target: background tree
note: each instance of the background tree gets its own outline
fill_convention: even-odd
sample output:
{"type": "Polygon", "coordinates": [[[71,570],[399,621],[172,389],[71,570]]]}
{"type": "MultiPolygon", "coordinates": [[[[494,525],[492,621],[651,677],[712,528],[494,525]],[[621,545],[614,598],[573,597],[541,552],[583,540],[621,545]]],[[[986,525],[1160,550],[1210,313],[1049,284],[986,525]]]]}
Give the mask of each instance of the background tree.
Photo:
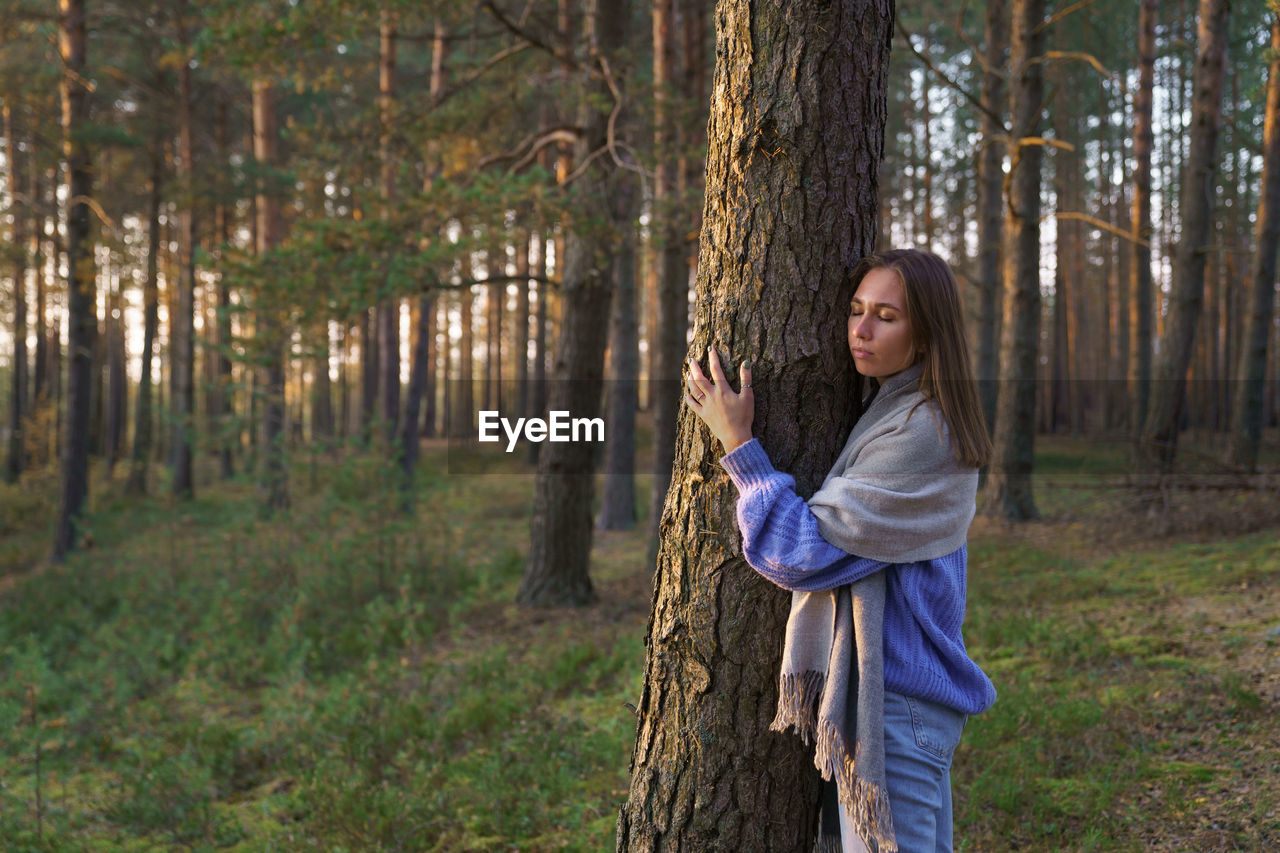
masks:
{"type": "Polygon", "coordinates": [[[987,476],[984,499],[987,512],[1018,520],[1037,517],[1030,477],[1033,465],[1037,360],[1040,322],[1040,190],[1042,150],[1038,133],[1043,101],[1042,67],[1044,0],[1014,0],[1011,6],[1010,95],[1011,128],[1009,142],[1010,170],[1004,182],[1007,203],[1005,223],[1004,286],[999,390],[992,461],[987,476]]]}

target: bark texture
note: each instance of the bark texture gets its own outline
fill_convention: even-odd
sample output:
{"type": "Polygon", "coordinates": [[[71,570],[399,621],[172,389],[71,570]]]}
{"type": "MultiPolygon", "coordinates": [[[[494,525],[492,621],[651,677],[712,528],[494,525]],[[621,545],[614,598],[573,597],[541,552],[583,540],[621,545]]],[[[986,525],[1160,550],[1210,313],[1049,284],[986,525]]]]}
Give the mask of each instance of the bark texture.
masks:
{"type": "MultiPolygon", "coordinates": [[[[795,477],[800,495],[812,494],[834,460],[854,420],[861,388],[845,343],[849,272],[875,244],[877,173],[883,150],[888,57],[894,11],[892,3],[843,0],[826,4],[780,4],[767,0],[725,0],[717,6],[717,61],[712,98],[693,351],[706,368],[707,347],[716,345],[735,388],[741,361],[751,359],[756,403],[754,430],[776,466],[795,477]]],[[[629,797],[619,816],[617,850],[810,851],[814,845],[819,786],[812,759],[796,737],[767,731],[776,709],[779,662],[789,596],[757,576],[743,560],[735,518],[736,490],[718,463],[721,447],[691,412],[681,408],[672,478],[660,524],[660,548],[629,797]]]]}
{"type": "Polygon", "coordinates": [[[27,259],[25,255],[26,239],[24,231],[31,207],[31,198],[23,205],[19,200],[19,188],[24,185],[22,170],[24,164],[17,138],[17,128],[10,99],[6,99],[3,108],[3,121],[7,147],[6,154],[10,203],[13,219],[10,242],[19,251],[13,270],[13,300],[14,312],[12,328],[14,345],[9,421],[10,433],[5,479],[15,483],[24,468],[24,422],[28,412],[27,372],[28,368],[26,282],[27,259]]]}
{"type": "Polygon", "coordinates": [[[1256,467],[1263,423],[1263,398],[1268,338],[1272,323],[1277,267],[1277,248],[1280,243],[1280,8],[1271,12],[1271,61],[1266,95],[1263,169],[1256,227],[1255,251],[1249,282],[1247,324],[1236,370],[1227,462],[1251,470],[1256,467]]]}
{"type": "Polygon", "coordinates": [[[175,496],[192,497],[194,490],[192,437],[195,407],[194,390],[195,245],[196,241],[194,179],[194,149],[192,137],[192,83],[191,68],[185,54],[188,41],[186,23],[187,6],[184,1],[178,5],[178,41],[184,52],[178,70],[178,121],[179,127],[178,178],[184,198],[179,205],[179,235],[180,271],[177,286],[176,312],[171,323],[170,396],[172,409],[170,446],[171,490],[175,496]]]}
{"type": "Polygon", "coordinates": [[[1044,0],[1014,0],[1012,6],[1010,111],[1011,115],[1010,170],[1004,182],[1008,202],[1005,224],[1004,283],[999,388],[992,460],[985,487],[984,512],[1017,521],[1038,517],[1031,484],[1034,448],[1037,367],[1041,305],[1039,274],[1042,147],[1033,141],[1037,136],[1043,105],[1043,78],[1039,58],[1043,51],[1044,0]]]}
{"type": "Polygon", "coordinates": [[[1205,264],[1212,231],[1218,139],[1220,129],[1229,0],[1200,0],[1196,57],[1193,76],[1192,122],[1189,133],[1189,149],[1184,167],[1181,190],[1181,232],[1174,259],[1170,303],[1159,354],[1153,366],[1153,380],[1148,413],[1141,435],[1141,456],[1145,469],[1169,473],[1174,463],[1188,368],[1192,356],[1197,325],[1204,301],[1205,264]]]}

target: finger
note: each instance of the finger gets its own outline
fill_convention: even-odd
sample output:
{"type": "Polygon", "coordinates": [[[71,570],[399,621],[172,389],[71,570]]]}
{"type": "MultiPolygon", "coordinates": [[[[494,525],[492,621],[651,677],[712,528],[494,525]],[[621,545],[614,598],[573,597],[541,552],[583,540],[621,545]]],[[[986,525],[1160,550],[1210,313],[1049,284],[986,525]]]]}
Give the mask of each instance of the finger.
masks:
{"type": "Polygon", "coordinates": [[[750,390],[752,386],[752,374],[749,360],[745,360],[742,364],[740,371],[740,387],[744,392],[750,390]]]}
{"type": "Polygon", "coordinates": [[[711,376],[716,385],[723,385],[725,382],[725,377],[720,364],[720,357],[718,351],[713,347],[708,347],[709,359],[709,364],[711,376]]]}
{"type": "Polygon", "coordinates": [[[692,408],[699,411],[701,408],[701,403],[692,392],[686,392],[685,402],[692,408]]]}

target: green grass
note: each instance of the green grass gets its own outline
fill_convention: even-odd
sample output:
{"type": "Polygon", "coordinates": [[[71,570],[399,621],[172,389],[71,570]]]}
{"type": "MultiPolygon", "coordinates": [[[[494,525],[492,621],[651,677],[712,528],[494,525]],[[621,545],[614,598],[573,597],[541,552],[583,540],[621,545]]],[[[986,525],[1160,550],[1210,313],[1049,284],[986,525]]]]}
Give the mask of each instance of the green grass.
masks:
{"type": "MultiPolygon", "coordinates": [[[[640,696],[648,593],[642,532],[598,536],[592,575],[617,610],[529,613],[513,605],[527,543],[532,477],[446,476],[443,449],[425,454],[413,515],[401,515],[388,470],[359,455],[297,467],[288,514],[265,518],[252,482],[204,485],[194,501],[126,497],[97,470],[87,546],[62,566],[37,566],[48,545],[52,477],[36,475],[0,497],[0,838],[6,851],[287,850],[608,850],[625,787],[635,720],[623,704],[640,696]]],[[[1092,548],[1089,524],[1119,514],[1124,494],[1088,482],[1124,464],[1124,452],[1058,439],[1042,444],[1044,479],[1036,488],[1049,520],[1024,528],[978,530],[972,538],[966,642],[1000,690],[995,708],[970,720],[954,768],[959,850],[1266,849],[1280,843],[1280,737],[1270,698],[1249,667],[1279,647],[1280,549],[1273,532],[1198,542],[1177,539],[1137,550],[1092,548]],[[1204,810],[1211,809],[1217,836],[1204,836],[1204,810]]]]}

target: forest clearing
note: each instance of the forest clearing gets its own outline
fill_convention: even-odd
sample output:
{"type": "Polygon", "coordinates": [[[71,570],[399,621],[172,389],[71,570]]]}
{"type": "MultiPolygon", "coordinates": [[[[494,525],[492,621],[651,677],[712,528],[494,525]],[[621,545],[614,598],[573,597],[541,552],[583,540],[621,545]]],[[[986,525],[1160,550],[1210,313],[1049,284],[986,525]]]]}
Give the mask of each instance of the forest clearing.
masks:
{"type": "MultiPolygon", "coordinates": [[[[611,848],[632,745],[652,584],[639,531],[605,532],[594,547],[600,601],[587,608],[528,610],[512,603],[524,556],[533,468],[516,475],[425,477],[415,517],[398,518],[375,462],[324,459],[295,483],[300,499],[290,519],[264,520],[247,507],[245,482],[214,486],[192,504],[123,497],[121,480],[103,488],[93,508],[92,544],[64,565],[31,570],[52,518],[52,492],[3,486],[3,518],[22,520],[0,538],[0,645],[12,649],[0,700],[5,735],[0,778],[0,834],[11,851],[201,849],[258,850],[603,850],[611,848]]],[[[1180,492],[1173,495],[1174,530],[1139,509],[1087,440],[1046,440],[1038,466],[1045,519],[1011,529],[980,520],[973,529],[967,640],[1001,694],[993,710],[970,719],[955,767],[958,850],[1269,850],[1280,842],[1280,571],[1274,499],[1256,532],[1219,533],[1265,492],[1180,492]]],[[[423,451],[426,471],[443,463],[439,446],[423,451]]]]}

